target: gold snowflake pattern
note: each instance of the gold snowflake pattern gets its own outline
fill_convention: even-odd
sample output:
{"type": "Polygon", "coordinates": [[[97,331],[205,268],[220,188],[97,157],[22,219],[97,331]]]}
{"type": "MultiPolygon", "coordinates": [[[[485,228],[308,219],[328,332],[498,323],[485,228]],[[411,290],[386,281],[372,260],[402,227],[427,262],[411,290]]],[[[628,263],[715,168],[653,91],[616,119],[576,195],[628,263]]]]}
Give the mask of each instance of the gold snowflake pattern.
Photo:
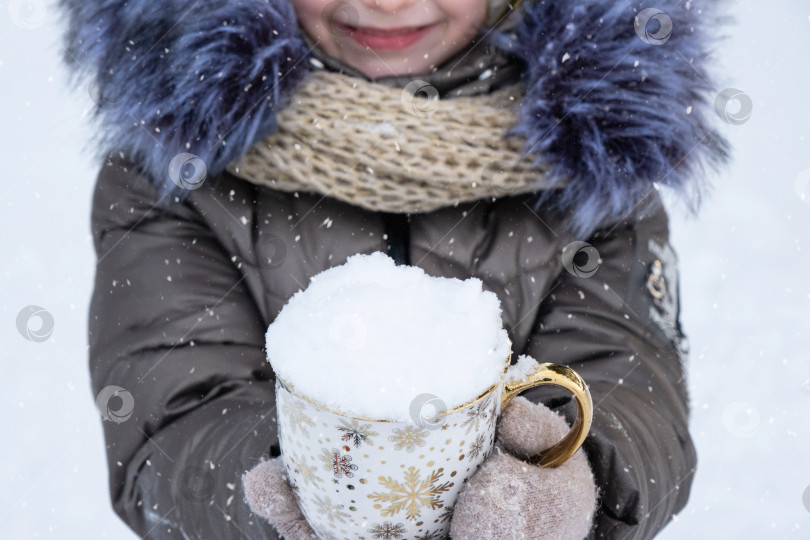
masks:
{"type": "Polygon", "coordinates": [[[483,450],[484,446],[485,439],[484,434],[479,434],[475,440],[475,441],[471,443],[468,453],[469,461],[473,461],[477,457],[480,455],[483,450]]]}
{"type": "Polygon", "coordinates": [[[462,427],[466,427],[466,434],[469,434],[471,430],[479,431],[481,421],[488,421],[490,424],[495,418],[494,411],[489,411],[491,398],[486,398],[476,406],[469,409],[466,411],[467,419],[459,425],[462,427]]]}
{"type": "Polygon", "coordinates": [[[306,426],[315,427],[315,422],[303,412],[304,404],[299,401],[294,400],[289,404],[285,404],[282,408],[282,413],[286,415],[289,419],[292,433],[299,429],[307,438],[309,435],[306,426]]]}
{"type": "Polygon", "coordinates": [[[315,468],[307,465],[305,459],[301,459],[297,454],[293,453],[290,457],[290,462],[293,466],[294,470],[299,473],[301,479],[306,483],[314,485],[322,480],[315,474],[315,468]]]}
{"type": "Polygon", "coordinates": [[[374,444],[370,438],[380,434],[370,429],[372,428],[371,424],[360,424],[356,419],[352,419],[351,424],[341,419],[341,424],[337,429],[345,433],[341,437],[342,440],[347,442],[351,441],[355,447],[359,447],[364,442],[370,445],[374,444]]]}
{"type": "MultiPolygon", "coordinates": [[[[389,477],[379,477],[380,484],[387,489],[387,493],[376,492],[368,495],[369,498],[379,503],[385,503],[389,505],[382,510],[381,515],[390,517],[404,510],[407,518],[414,521],[421,516],[421,507],[427,507],[431,509],[442,508],[441,494],[446,492],[455,484],[451,482],[437,483],[443,473],[443,467],[431,472],[429,476],[422,480],[420,470],[411,465],[404,474],[404,483],[389,477]]],[[[383,504],[376,504],[375,508],[380,509],[383,504]]]]}
{"type": "Polygon", "coordinates": [[[405,448],[407,452],[412,453],[417,446],[422,448],[426,443],[424,438],[428,436],[428,432],[424,429],[408,425],[404,430],[397,428],[393,430],[394,435],[389,436],[389,441],[394,442],[394,450],[401,450],[405,448]]]}
{"type": "Polygon", "coordinates": [[[359,469],[356,464],[351,463],[352,457],[347,454],[343,454],[337,449],[332,448],[331,452],[327,449],[323,447],[322,453],[319,457],[323,464],[323,469],[330,470],[334,473],[335,478],[340,478],[344,475],[349,478],[354,476],[353,471],[359,469]]]}
{"type": "Polygon", "coordinates": [[[453,511],[454,511],[454,507],[450,506],[451,507],[445,507],[439,517],[439,521],[443,523],[452,519],[453,511]]]}
{"type": "Polygon", "coordinates": [[[367,531],[372,534],[374,539],[389,540],[395,540],[403,538],[403,535],[408,531],[402,523],[393,524],[387,521],[382,524],[373,524],[373,527],[367,531]]]}
{"type": "Polygon", "coordinates": [[[326,515],[331,522],[337,521],[341,523],[345,523],[345,521],[351,517],[348,513],[343,511],[344,505],[340,504],[333,504],[329,497],[326,496],[322,498],[318,495],[314,495],[314,502],[320,515],[326,515]]]}

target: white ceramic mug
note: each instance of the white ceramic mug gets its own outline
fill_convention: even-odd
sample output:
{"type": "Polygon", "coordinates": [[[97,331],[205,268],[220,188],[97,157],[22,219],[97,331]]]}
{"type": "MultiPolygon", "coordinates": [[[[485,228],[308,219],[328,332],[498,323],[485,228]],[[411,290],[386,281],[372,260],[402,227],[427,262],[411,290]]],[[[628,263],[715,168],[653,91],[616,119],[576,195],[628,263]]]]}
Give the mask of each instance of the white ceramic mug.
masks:
{"type": "MultiPolygon", "coordinates": [[[[479,397],[451,410],[438,412],[427,419],[417,416],[411,421],[392,421],[358,417],[331,410],[296,392],[294,388],[276,377],[276,395],[279,441],[290,484],[306,519],[321,539],[397,539],[444,538],[448,536],[454,503],[465,482],[491,452],[494,443],[497,417],[515,395],[533,386],[548,384],[563,386],[573,393],[578,403],[578,417],[569,433],[558,443],[528,461],[539,466],[557,466],[574,454],[586,437],[592,418],[592,404],[589,392],[581,378],[570,368],[550,363],[538,364],[534,371],[518,382],[508,376],[509,361],[507,357],[506,366],[500,379],[479,397]]],[[[426,403],[416,399],[417,408],[426,403]]]]}

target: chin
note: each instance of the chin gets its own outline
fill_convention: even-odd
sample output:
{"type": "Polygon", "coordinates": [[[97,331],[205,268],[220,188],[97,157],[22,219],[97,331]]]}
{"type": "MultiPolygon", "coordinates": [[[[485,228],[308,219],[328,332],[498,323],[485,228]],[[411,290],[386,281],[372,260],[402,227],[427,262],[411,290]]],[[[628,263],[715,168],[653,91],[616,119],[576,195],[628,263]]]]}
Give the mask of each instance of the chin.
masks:
{"type": "Polygon", "coordinates": [[[387,76],[400,75],[409,75],[427,72],[431,68],[428,66],[424,66],[406,63],[399,63],[388,62],[366,66],[353,66],[370,78],[374,79],[387,76]]]}

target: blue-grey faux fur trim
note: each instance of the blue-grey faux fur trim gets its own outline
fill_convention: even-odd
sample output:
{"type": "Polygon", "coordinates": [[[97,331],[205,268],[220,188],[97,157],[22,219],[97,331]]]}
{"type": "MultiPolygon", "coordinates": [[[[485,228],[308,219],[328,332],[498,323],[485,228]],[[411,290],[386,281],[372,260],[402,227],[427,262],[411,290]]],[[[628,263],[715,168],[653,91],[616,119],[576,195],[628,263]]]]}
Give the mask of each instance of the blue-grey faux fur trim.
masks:
{"type": "MultiPolygon", "coordinates": [[[[542,184],[559,184],[561,188],[540,190],[537,204],[566,214],[572,230],[585,236],[597,225],[628,213],[657,184],[671,186],[696,205],[703,190],[706,165],[717,167],[729,159],[729,145],[712,124],[714,91],[708,66],[715,39],[724,22],[712,0],[658,0],[652,5],[633,0],[524,0],[517,14],[521,18],[514,36],[494,31],[487,38],[526,60],[528,89],[513,133],[526,138],[525,153],[536,153],[548,172],[542,184]],[[672,21],[672,35],[661,45],[640,39],[634,25],[636,15],[649,6],[656,8],[672,21]]],[[[290,0],[58,0],[69,17],[64,58],[73,69],[71,83],[78,87],[91,75],[99,98],[94,113],[99,125],[96,147],[100,158],[118,150],[163,188],[167,201],[186,192],[169,178],[169,162],[181,152],[197,155],[213,176],[275,129],[275,116],[308,70],[307,53],[290,0]]]]}

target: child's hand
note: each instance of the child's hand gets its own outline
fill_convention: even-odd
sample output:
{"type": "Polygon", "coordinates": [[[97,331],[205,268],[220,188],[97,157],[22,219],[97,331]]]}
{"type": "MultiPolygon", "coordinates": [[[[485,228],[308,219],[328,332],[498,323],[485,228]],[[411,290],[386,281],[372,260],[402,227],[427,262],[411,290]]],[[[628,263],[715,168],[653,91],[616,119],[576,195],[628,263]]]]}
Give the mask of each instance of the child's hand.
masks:
{"type": "Polygon", "coordinates": [[[254,513],[263,517],[274,527],[285,540],[309,540],[317,538],[305,519],[295,498],[288,482],[281,456],[261,462],[242,476],[246,497],[246,501],[254,513]]]}
{"type": "MultiPolygon", "coordinates": [[[[470,479],[457,500],[451,525],[451,537],[455,540],[490,538],[561,540],[580,540],[586,537],[592,525],[597,491],[587,458],[581,449],[558,468],[544,468],[529,464],[497,448],[470,479]]],[[[498,422],[497,438],[506,449],[519,455],[531,455],[551,446],[568,432],[569,427],[563,418],[541,404],[535,404],[518,395],[507,407],[498,422]]]]}

